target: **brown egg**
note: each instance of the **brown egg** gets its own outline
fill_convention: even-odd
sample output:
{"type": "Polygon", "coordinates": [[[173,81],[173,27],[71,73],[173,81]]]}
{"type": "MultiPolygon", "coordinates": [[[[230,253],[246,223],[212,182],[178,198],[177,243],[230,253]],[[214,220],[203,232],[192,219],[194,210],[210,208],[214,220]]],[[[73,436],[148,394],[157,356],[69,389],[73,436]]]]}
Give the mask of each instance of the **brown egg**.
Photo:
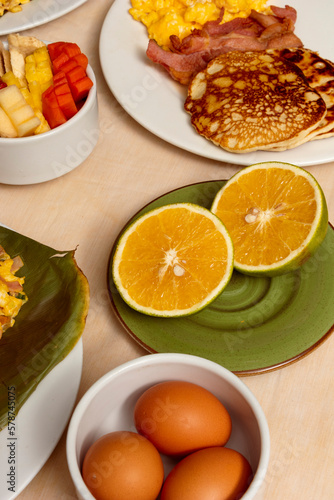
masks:
{"type": "Polygon", "coordinates": [[[151,441],[161,453],[174,456],[182,456],[203,448],[214,446],[222,446],[226,444],[231,434],[232,426],[230,415],[224,406],[212,393],[200,386],[192,383],[181,381],[169,381],[154,385],[142,394],[135,405],[134,418],[136,429],[151,441]]]}
{"type": "Polygon", "coordinates": [[[163,464],[160,455],[150,441],[136,433],[124,431],[116,431],[103,436],[91,445],[84,458],[82,469],[82,475],[85,483],[92,494],[98,500],[156,500],[162,485],[164,476],[163,464]]]}
{"type": "Polygon", "coordinates": [[[166,479],[161,494],[161,500],[210,500],[214,499],[225,500],[238,500],[246,490],[252,478],[252,470],[247,460],[238,452],[229,448],[219,447],[215,447],[201,450],[189,455],[179,462],[172,470],[166,479]]]}

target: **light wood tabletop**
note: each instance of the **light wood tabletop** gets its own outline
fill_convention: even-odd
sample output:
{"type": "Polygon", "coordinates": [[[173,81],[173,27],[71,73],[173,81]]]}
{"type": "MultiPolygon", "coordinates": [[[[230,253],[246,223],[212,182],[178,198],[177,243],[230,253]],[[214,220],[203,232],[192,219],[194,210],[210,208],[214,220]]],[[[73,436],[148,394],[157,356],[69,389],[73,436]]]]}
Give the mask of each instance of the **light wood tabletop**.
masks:
{"type": "MultiPolygon", "coordinates": [[[[99,37],[102,26],[113,0],[90,0],[73,11],[48,23],[21,33],[35,35],[44,40],[64,40],[76,42],[87,55],[96,75],[101,133],[97,146],[87,160],[75,170],[55,180],[39,184],[23,186],[0,185],[2,208],[1,222],[19,232],[53,248],[66,250],[76,248],[76,260],[89,281],[91,295],[89,311],[83,337],[83,372],[77,400],[104,374],[120,364],[148,353],[126,333],[111,309],[106,285],[109,254],[116,237],[129,218],[153,199],[176,188],[201,181],[227,179],[242,167],[203,158],[164,142],[137,123],[119,105],[104,80],[99,59],[99,37]]],[[[309,500],[329,500],[333,498],[334,482],[334,378],[333,374],[334,336],[330,337],[310,354],[297,362],[275,371],[241,378],[261,404],[269,424],[271,440],[271,453],[267,476],[256,498],[266,500],[298,499],[309,500]]],[[[21,500],[69,500],[75,498],[75,491],[68,471],[66,459],[66,429],[50,457],[32,481],[17,497],[21,500]]],[[[306,167],[315,177],[323,188],[328,204],[330,221],[334,223],[334,162],[306,167]]]]}

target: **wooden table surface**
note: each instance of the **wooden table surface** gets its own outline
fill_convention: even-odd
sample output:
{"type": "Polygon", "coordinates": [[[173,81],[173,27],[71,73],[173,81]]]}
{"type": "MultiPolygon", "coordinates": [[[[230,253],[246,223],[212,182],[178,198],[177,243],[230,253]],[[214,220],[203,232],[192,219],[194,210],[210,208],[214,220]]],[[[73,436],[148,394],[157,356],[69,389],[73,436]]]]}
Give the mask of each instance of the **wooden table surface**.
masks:
{"type": "MultiPolygon", "coordinates": [[[[118,104],[104,80],[100,65],[98,47],[101,27],[113,0],[90,0],[69,14],[42,26],[23,32],[47,40],[66,40],[76,42],[88,56],[97,78],[101,133],[99,141],[91,156],[78,168],[61,178],[37,185],[23,186],[1,185],[2,222],[17,231],[54,248],[67,250],[77,247],[76,259],[88,279],[91,292],[91,303],[83,338],[84,353],[82,379],[78,395],[78,401],[94,382],[107,372],[122,363],[147,354],[122,328],[111,309],[106,288],[107,263],[111,247],[118,233],[125,223],[136,211],[156,197],[173,189],[195,182],[228,178],[242,167],[202,158],[165,143],[135,122],[118,104]]],[[[271,436],[271,455],[268,472],[263,485],[256,498],[266,500],[329,500],[333,498],[334,484],[334,384],[333,379],[334,337],[333,335],[311,354],[289,366],[269,373],[241,378],[260,402],[267,418],[271,436]]],[[[75,498],[75,493],[67,467],[65,449],[66,429],[53,453],[38,474],[18,497],[21,500],[69,500],[75,498]]],[[[321,184],[327,199],[331,223],[334,222],[334,163],[314,165],[307,168],[321,184]]]]}

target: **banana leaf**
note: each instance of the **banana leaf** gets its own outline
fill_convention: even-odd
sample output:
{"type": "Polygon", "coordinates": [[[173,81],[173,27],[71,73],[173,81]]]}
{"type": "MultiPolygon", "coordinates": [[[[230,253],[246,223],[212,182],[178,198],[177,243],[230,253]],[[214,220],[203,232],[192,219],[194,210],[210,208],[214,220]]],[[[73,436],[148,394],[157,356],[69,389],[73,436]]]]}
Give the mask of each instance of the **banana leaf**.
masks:
{"type": "Polygon", "coordinates": [[[6,426],[8,421],[8,388],[14,386],[15,394],[15,410],[16,414],[42,380],[73,348],[80,338],[84,328],[89,304],[89,288],[87,279],[78,267],[74,257],[75,250],[61,252],[37,242],[16,232],[0,226],[0,243],[11,258],[20,255],[24,265],[15,275],[25,277],[24,290],[29,300],[24,304],[15,320],[14,326],[5,331],[0,342],[0,430],[6,426]]]}

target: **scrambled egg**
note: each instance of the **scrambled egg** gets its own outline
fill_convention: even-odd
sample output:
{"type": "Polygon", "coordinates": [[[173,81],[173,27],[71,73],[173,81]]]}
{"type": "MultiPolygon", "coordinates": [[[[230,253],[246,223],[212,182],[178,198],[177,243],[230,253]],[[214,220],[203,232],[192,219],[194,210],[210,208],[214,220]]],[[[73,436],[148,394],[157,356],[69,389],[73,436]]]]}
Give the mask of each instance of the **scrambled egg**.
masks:
{"type": "Polygon", "coordinates": [[[193,29],[200,29],[206,22],[218,19],[221,9],[225,7],[223,22],[229,21],[236,17],[248,17],[252,9],[262,12],[265,11],[265,5],[268,0],[131,0],[132,7],[129,11],[133,18],[143,23],[147,27],[149,38],[153,39],[161,46],[165,48],[169,47],[169,36],[176,35],[181,39],[190,34],[193,29]]]}
{"type": "Polygon", "coordinates": [[[7,11],[14,13],[16,12],[20,12],[22,9],[21,4],[25,4],[30,2],[30,0],[0,0],[0,16],[1,16],[7,11]]]}
{"type": "Polygon", "coordinates": [[[15,276],[15,272],[20,268],[22,264],[14,263],[14,260],[5,252],[0,245],[0,339],[3,332],[8,328],[14,325],[15,320],[14,319],[19,312],[22,306],[27,300],[26,294],[22,291],[22,286],[24,282],[24,278],[15,276]]]}

